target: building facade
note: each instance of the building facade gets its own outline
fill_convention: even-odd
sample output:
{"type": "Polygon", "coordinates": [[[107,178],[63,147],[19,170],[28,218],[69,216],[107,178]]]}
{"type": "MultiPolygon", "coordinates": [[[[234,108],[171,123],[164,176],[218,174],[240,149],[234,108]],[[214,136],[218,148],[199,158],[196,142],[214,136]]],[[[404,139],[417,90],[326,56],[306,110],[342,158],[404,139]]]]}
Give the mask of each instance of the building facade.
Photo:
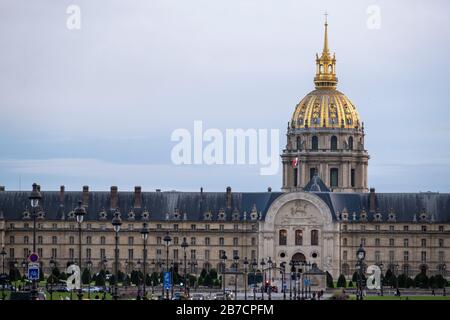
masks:
{"type": "MultiPolygon", "coordinates": [[[[239,257],[239,267],[243,269],[243,259],[247,258],[250,263],[270,259],[278,266],[288,266],[291,260],[313,263],[336,278],[341,274],[351,276],[355,269],[357,249],[361,243],[367,251],[365,264],[383,264],[383,269],[412,276],[420,272],[447,275],[445,270],[450,258],[450,194],[432,193],[376,193],[374,189],[368,189],[367,171],[369,156],[364,147],[364,126],[355,107],[346,96],[337,90],[336,58],[329,53],[327,22],[323,52],[316,60],[315,90],[310,93],[297,105],[287,130],[287,144],[281,155],[283,167],[282,192],[235,192],[229,187],[223,192],[144,192],[137,186],[133,192],[119,192],[115,185],[108,192],[91,192],[86,185],[82,191],[66,191],[63,185],[59,191],[42,191],[42,201],[36,213],[37,227],[36,247],[44,270],[48,274],[50,258],[63,267],[69,262],[78,260],[78,226],[74,210],[80,200],[87,213],[82,224],[82,265],[90,260],[95,268],[113,267],[114,251],[114,234],[111,221],[115,213],[119,213],[123,221],[119,245],[120,269],[127,272],[140,267],[143,261],[143,241],[139,235],[144,222],[148,224],[150,232],[147,244],[148,272],[165,270],[168,260],[170,265],[183,271],[185,249],[188,272],[198,274],[203,269],[222,269],[221,258],[224,253],[228,257],[226,268],[230,267],[234,257],[239,257]],[[164,238],[168,232],[172,239],[168,251],[164,238]],[[184,248],[180,245],[185,238],[189,246],[184,248]]],[[[32,249],[33,212],[28,204],[29,192],[11,191],[0,188],[0,245],[6,249],[8,261],[21,261],[27,258],[32,249]]],[[[274,281],[279,280],[280,274],[274,273],[274,281]]]]}

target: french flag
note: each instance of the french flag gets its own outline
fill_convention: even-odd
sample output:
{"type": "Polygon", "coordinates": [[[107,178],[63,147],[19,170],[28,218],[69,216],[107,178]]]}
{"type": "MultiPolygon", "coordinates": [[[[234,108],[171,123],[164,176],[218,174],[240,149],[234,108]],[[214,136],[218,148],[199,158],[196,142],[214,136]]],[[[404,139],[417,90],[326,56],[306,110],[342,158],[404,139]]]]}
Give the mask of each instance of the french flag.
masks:
{"type": "Polygon", "coordinates": [[[292,166],[296,167],[298,164],[298,157],[297,157],[293,159],[292,162],[292,166]]]}

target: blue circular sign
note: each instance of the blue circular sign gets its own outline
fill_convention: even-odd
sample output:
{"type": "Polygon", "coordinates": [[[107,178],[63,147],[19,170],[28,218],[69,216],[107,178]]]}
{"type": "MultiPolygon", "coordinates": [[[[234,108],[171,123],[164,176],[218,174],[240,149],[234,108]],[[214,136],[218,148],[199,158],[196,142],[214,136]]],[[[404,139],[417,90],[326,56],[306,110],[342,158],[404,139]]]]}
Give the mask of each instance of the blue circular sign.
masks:
{"type": "Polygon", "coordinates": [[[39,259],[39,257],[37,253],[31,253],[28,258],[30,262],[33,262],[34,263],[38,261],[39,259]]]}

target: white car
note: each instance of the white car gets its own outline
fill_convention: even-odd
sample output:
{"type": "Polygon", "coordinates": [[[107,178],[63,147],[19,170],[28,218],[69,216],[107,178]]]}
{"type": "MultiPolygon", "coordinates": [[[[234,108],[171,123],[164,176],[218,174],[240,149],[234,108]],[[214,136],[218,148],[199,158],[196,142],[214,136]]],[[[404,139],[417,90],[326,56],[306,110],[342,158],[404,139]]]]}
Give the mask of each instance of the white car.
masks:
{"type": "Polygon", "coordinates": [[[190,300],[205,300],[204,296],[203,295],[203,294],[198,293],[194,293],[193,295],[192,293],[190,300]]]}

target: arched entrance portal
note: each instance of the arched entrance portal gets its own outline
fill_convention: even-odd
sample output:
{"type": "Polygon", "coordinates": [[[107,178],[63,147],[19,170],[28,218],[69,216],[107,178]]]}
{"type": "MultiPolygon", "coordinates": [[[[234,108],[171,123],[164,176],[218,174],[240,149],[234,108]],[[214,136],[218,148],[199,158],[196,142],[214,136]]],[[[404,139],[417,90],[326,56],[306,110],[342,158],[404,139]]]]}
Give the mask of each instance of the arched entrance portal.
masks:
{"type": "Polygon", "coordinates": [[[297,252],[299,253],[295,253],[292,257],[292,261],[297,262],[306,262],[306,258],[304,254],[297,252]]]}

